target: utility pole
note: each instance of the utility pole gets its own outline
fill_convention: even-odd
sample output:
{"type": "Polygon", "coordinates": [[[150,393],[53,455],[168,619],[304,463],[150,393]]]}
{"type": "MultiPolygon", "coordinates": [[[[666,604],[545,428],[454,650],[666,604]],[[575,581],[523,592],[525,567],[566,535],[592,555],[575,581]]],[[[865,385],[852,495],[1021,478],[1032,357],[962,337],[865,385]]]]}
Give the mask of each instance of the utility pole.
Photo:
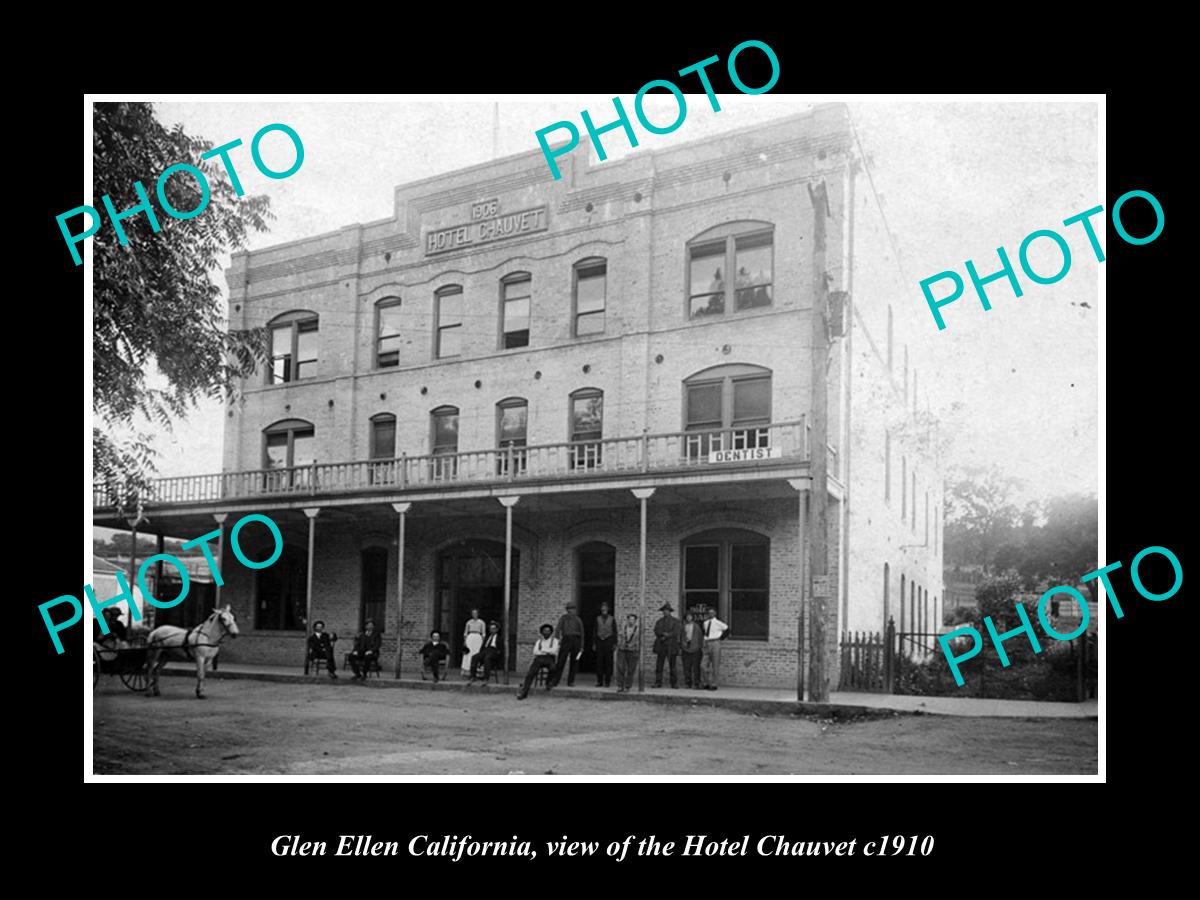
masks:
{"type": "Polygon", "coordinates": [[[812,434],[810,469],[812,476],[811,506],[812,528],[809,540],[810,558],[808,567],[812,581],[809,631],[809,699],[818,702],[828,702],[826,623],[830,589],[828,569],[828,409],[827,382],[830,342],[828,314],[828,276],[826,266],[826,219],[829,215],[827,188],[823,179],[815,186],[807,185],[813,208],[813,278],[814,296],[811,334],[812,382],[811,412],[812,434]]]}

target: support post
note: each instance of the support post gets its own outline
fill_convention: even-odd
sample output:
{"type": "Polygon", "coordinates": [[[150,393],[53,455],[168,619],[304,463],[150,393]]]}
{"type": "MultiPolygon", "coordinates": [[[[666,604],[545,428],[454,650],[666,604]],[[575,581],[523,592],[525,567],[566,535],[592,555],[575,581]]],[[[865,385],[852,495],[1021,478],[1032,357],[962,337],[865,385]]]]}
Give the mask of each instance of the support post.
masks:
{"type": "Polygon", "coordinates": [[[406,516],[413,504],[409,502],[399,502],[391,504],[398,515],[397,572],[397,609],[396,648],[394,666],[394,676],[397,680],[401,677],[402,661],[402,636],[404,585],[404,573],[406,534],[406,516]]]}
{"type": "MultiPolygon", "coordinates": [[[[128,582],[131,592],[136,591],[138,532],[138,525],[145,520],[141,515],[134,519],[125,519],[130,529],[131,541],[131,548],[128,575],[128,582]]],[[[143,618],[142,622],[145,627],[153,627],[153,621],[150,617],[153,606],[147,603],[142,603],[142,610],[143,618]]],[[[130,615],[130,626],[134,621],[130,615]]],[[[159,590],[156,584],[155,591],[159,590]]]]}
{"type": "Polygon", "coordinates": [[[510,613],[511,597],[512,535],[512,509],[520,500],[519,494],[497,498],[505,509],[506,520],[505,525],[505,554],[503,596],[505,653],[504,660],[504,682],[508,685],[511,665],[515,662],[516,644],[511,631],[512,626],[510,613]]]}
{"type": "Polygon", "coordinates": [[[789,479],[789,483],[798,493],[798,556],[800,601],[797,622],[797,673],[796,678],[797,700],[801,702],[805,701],[805,671],[806,667],[805,622],[807,595],[806,536],[806,523],[808,511],[808,498],[812,485],[811,478],[789,479]]]}
{"type": "Polygon", "coordinates": [[[812,500],[813,529],[810,538],[810,568],[813,586],[809,622],[810,643],[809,674],[809,698],[817,702],[828,702],[826,627],[826,608],[830,593],[828,569],[828,419],[827,374],[830,344],[828,317],[828,276],[826,264],[826,219],[829,215],[827,188],[822,180],[816,187],[808,186],[813,208],[813,270],[815,292],[811,325],[812,397],[811,403],[812,443],[810,466],[813,481],[812,500]]]}
{"type": "MultiPolygon", "coordinates": [[[[223,564],[224,562],[223,555],[225,542],[224,531],[224,523],[228,517],[228,513],[216,513],[212,515],[218,526],[219,532],[216,556],[217,570],[222,572],[224,568],[223,564]]],[[[214,579],[215,587],[215,605],[220,608],[221,605],[222,585],[218,580],[214,579]]],[[[162,553],[161,546],[158,552],[162,553]]]]}
{"type": "MultiPolygon", "coordinates": [[[[161,558],[156,561],[155,568],[155,582],[154,593],[156,597],[162,596],[161,586],[162,580],[162,575],[163,561],[161,558]]],[[[161,531],[156,534],[156,554],[161,557],[164,553],[164,537],[161,531]]],[[[129,624],[132,625],[132,617],[129,624]]],[[[130,582],[131,586],[134,583],[130,582]]]]}
{"type": "Polygon", "coordinates": [[[312,617],[313,586],[315,541],[315,520],[320,510],[320,507],[303,508],[303,511],[308,518],[309,528],[308,533],[307,556],[306,605],[305,627],[306,631],[311,627],[312,617]]]}
{"type": "Polygon", "coordinates": [[[640,504],[640,538],[639,569],[640,581],[639,604],[639,647],[638,692],[644,692],[645,688],[645,628],[646,620],[647,546],[647,501],[655,492],[654,488],[631,489],[640,504]]]}

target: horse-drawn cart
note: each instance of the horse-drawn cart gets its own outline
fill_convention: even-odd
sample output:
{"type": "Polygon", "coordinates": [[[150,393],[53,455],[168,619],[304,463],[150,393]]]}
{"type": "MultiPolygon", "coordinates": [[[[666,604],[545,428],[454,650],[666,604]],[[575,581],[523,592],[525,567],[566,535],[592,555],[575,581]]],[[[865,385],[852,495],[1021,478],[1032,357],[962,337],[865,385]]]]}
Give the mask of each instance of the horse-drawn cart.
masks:
{"type": "Polygon", "coordinates": [[[97,686],[101,675],[116,675],[127,688],[134,691],[142,691],[146,689],[148,681],[147,664],[147,648],[143,639],[140,644],[113,646],[93,645],[93,690],[97,686]]]}

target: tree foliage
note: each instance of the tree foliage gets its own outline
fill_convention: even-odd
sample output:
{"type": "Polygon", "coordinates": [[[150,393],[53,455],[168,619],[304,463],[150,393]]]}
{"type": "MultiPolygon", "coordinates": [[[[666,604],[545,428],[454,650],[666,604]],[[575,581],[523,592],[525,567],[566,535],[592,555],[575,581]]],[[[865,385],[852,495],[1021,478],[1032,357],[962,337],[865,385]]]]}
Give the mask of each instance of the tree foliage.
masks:
{"type": "MultiPolygon", "coordinates": [[[[97,482],[118,480],[128,486],[143,478],[152,465],[148,434],[126,442],[113,437],[114,428],[135,426],[140,416],[167,430],[175,417],[185,416],[201,397],[233,397],[238,380],[252,373],[266,356],[262,329],[228,332],[222,311],[220,287],[211,279],[223,253],[244,247],[250,231],[265,231],[271,215],[266,197],[237,196],[218,158],[204,163],[199,157],[214,145],[204,139],[186,134],[180,124],[168,129],[158,121],[149,103],[98,103],[94,105],[94,193],[97,198],[107,195],[119,212],[140,203],[134,184],[141,181],[161,230],[155,233],[149,215],[142,211],[121,221],[129,242],[123,247],[109,222],[94,236],[93,299],[94,303],[93,408],[100,425],[94,433],[94,471],[97,482]],[[159,204],[154,187],[162,170],[183,161],[204,171],[211,193],[206,209],[191,219],[169,217],[159,204]],[[166,386],[158,386],[152,376],[155,367],[165,378],[166,386]]],[[[173,208],[187,213],[202,202],[201,186],[188,172],[179,170],[165,184],[165,195],[173,208]]]]}

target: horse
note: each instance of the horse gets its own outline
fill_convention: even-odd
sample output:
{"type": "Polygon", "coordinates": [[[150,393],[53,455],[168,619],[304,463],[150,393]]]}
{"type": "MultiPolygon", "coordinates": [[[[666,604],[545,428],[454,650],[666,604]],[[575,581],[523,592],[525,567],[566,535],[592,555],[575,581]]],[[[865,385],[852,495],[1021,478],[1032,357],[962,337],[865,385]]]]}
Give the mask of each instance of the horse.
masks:
{"type": "Polygon", "coordinates": [[[158,626],[147,636],[147,697],[160,695],[158,682],[160,669],[169,660],[185,661],[192,660],[196,661],[197,681],[195,692],[198,699],[205,699],[203,688],[205,673],[209,661],[216,657],[222,640],[227,636],[236,637],[239,631],[231,606],[227,604],[224,608],[215,608],[203,624],[189,629],[168,625],[158,626]]]}

